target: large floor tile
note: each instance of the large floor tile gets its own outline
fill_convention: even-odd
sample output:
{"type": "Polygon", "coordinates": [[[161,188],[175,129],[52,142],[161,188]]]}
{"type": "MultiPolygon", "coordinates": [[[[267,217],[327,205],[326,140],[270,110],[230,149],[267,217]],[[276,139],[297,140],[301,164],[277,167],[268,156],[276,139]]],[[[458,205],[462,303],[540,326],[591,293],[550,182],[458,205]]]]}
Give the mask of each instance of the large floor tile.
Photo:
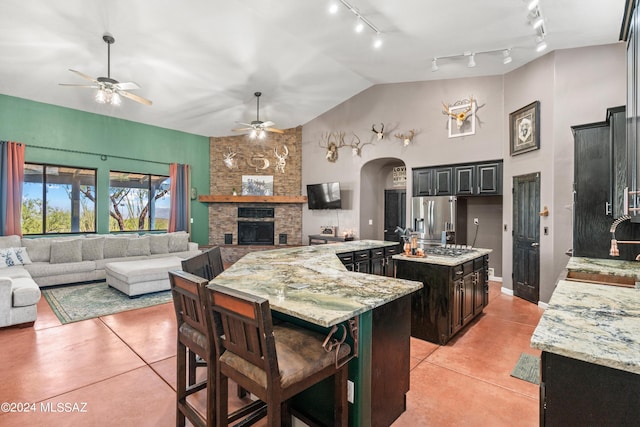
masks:
{"type": "Polygon", "coordinates": [[[121,340],[117,337],[96,318],[66,325],[39,330],[31,328],[16,334],[0,334],[0,366],[2,370],[0,385],[0,402],[15,401],[38,401],[70,391],[111,377],[144,365],[143,361],[121,340]]]}
{"type": "Polygon", "coordinates": [[[497,316],[502,319],[534,326],[538,324],[540,318],[545,311],[538,306],[523,299],[503,294],[502,294],[491,300],[489,304],[483,311],[485,315],[492,316],[497,316]]]}
{"type": "Polygon", "coordinates": [[[46,400],[37,404],[35,413],[11,414],[0,415],[0,425],[8,427],[17,426],[83,426],[158,427],[175,425],[175,392],[148,367],[145,366],[46,400]],[[63,410],[57,412],[47,411],[51,408],[63,410]]]}
{"type": "Polygon", "coordinates": [[[410,354],[412,358],[420,359],[421,360],[427,357],[434,351],[439,347],[439,345],[431,342],[412,337],[411,336],[410,343],[410,354]]]}
{"type": "Polygon", "coordinates": [[[100,319],[133,349],[145,362],[150,363],[163,360],[176,354],[176,319],[173,303],[166,303],[150,307],[128,311],[102,317],[100,319]]]}
{"type": "Polygon", "coordinates": [[[37,308],[37,318],[34,324],[34,329],[42,329],[61,325],[60,321],[55,314],[49,304],[43,296],[38,303],[37,308]]]}
{"type": "Polygon", "coordinates": [[[448,369],[424,362],[411,372],[411,389],[407,395],[407,410],[393,423],[393,427],[435,426],[439,427],[458,426],[472,427],[476,426],[483,427],[490,426],[494,427],[531,426],[538,426],[538,413],[537,400],[496,386],[490,383],[455,372],[448,369]]]}
{"type": "Polygon", "coordinates": [[[539,355],[539,351],[530,348],[530,338],[535,327],[527,325],[504,320],[495,316],[484,315],[472,323],[457,335],[450,342],[433,352],[426,360],[433,364],[533,397],[538,396],[538,386],[510,376],[512,370],[516,364],[521,353],[526,352],[539,355]]]}

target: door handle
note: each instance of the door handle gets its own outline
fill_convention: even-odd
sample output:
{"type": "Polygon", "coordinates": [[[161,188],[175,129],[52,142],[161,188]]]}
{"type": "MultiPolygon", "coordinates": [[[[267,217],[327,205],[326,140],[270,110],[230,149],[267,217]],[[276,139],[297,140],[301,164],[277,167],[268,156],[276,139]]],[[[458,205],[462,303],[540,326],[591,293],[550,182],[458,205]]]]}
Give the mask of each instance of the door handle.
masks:
{"type": "Polygon", "coordinates": [[[532,245],[530,246],[535,247],[539,247],[539,243],[535,242],[530,244],[532,245]]]}

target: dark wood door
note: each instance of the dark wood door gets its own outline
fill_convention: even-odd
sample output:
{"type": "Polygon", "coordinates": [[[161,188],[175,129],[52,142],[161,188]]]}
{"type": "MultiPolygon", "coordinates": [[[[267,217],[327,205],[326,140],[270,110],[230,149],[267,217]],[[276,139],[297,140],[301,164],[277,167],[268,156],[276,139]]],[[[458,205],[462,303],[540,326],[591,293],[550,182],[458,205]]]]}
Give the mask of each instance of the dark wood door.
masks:
{"type": "Polygon", "coordinates": [[[392,189],[384,191],[385,198],[384,213],[384,240],[389,241],[400,241],[400,235],[394,231],[398,226],[404,229],[406,226],[406,189],[392,189]]]}
{"type": "Polygon", "coordinates": [[[539,263],[540,255],[539,251],[540,201],[540,173],[519,176],[513,177],[513,271],[512,275],[514,295],[534,303],[539,301],[539,263]]]}

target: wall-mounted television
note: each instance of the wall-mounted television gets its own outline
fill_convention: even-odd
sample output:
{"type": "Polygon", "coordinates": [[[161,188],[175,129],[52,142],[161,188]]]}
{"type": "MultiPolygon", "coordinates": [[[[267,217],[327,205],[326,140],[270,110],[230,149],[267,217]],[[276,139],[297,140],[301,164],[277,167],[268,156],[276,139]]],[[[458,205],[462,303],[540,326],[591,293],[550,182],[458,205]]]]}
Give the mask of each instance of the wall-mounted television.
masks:
{"type": "Polygon", "coordinates": [[[339,182],[329,182],[331,183],[307,184],[308,209],[341,209],[341,199],[339,182]]]}

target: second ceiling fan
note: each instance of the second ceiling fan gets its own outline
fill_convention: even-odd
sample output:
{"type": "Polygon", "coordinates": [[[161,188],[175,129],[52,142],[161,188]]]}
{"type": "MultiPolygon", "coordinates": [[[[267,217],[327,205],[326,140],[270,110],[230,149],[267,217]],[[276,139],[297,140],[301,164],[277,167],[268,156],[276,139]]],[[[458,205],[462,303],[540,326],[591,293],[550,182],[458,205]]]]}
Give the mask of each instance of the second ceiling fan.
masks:
{"type": "Polygon", "coordinates": [[[257,105],[257,109],[256,120],[251,121],[250,123],[246,123],[238,122],[240,125],[244,125],[246,127],[232,129],[232,131],[242,132],[246,131],[250,131],[250,137],[255,138],[261,138],[261,139],[266,137],[266,132],[271,132],[283,134],[284,132],[283,130],[273,127],[276,124],[272,121],[268,121],[264,122],[260,120],[259,115],[259,100],[262,93],[260,92],[255,92],[254,94],[256,98],[257,105]]]}

